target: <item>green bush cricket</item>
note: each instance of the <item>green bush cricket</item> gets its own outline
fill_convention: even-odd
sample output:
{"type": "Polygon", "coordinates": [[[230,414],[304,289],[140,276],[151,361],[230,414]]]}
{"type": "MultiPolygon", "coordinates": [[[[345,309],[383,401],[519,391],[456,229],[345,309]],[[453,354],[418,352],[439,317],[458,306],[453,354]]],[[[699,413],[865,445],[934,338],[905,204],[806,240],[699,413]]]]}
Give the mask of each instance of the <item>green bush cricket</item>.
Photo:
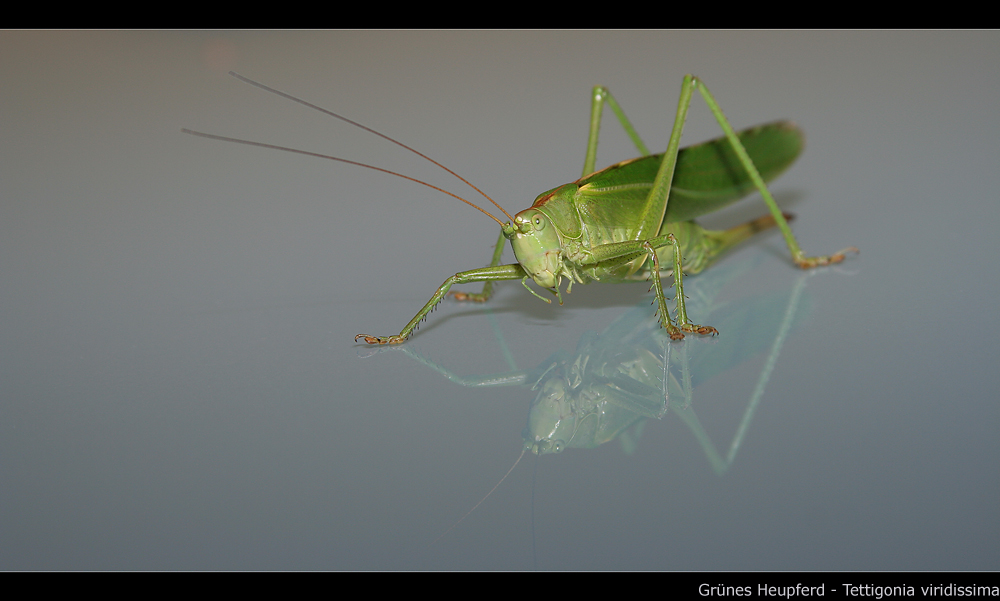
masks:
{"type": "Polygon", "coordinates": [[[468,203],[497,221],[501,230],[491,263],[487,267],[460,272],[448,278],[399,334],[391,336],[356,335],[369,344],[396,344],[404,342],[455,284],[484,282],[482,293],[452,293],[457,300],[487,301],[495,281],[518,279],[537,298],[551,303],[527,285],[530,279],[562,301],[560,286],[565,277],[569,294],[574,283],[639,281],[651,279],[660,323],[674,341],[684,338],[685,333],[716,335],[716,328],[691,323],[686,313],[682,273],[697,274],[729,249],[760,230],[777,225],[785,239],[794,263],[804,269],[841,262],[848,252],[859,252],[851,246],[829,256],[805,257],[783,214],[764,184],[788,168],[802,151],[803,133],[791,122],[778,121],[735,133],[703,82],[689,74],[684,79],[676,116],[665,153],[651,154],[608,89],[600,85],[593,89],[589,137],[582,178],[538,195],[531,207],[511,216],[498,203],[460,176],[425,155],[389,137],[339,115],[231,72],[234,77],[315,109],[387,139],[441,167],[483,195],[510,219],[506,223],[465,199],[420,180],[366,164],[295,149],[184,130],[199,136],[294,152],[366,167],[417,182],[468,203]],[[604,104],[608,104],[642,156],[594,172],[599,130],[604,104]],[[737,201],[755,189],[761,194],[771,214],[724,231],[706,230],[692,220],[737,201]],[[694,89],[698,89],[725,135],[720,138],[680,150],[679,145],[694,89]],[[673,274],[675,283],[676,324],[670,315],[660,277],[673,274]],[[518,263],[500,265],[505,239],[510,241],[518,263]],[[660,261],[671,267],[661,270],[660,261]]]}

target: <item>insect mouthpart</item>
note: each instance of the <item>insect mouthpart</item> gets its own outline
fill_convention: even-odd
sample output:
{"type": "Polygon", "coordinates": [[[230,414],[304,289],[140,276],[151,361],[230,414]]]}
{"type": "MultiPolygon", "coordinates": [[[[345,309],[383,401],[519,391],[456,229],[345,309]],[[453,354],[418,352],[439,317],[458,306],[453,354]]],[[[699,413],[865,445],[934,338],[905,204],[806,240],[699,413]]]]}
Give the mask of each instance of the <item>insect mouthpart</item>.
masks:
{"type": "Polygon", "coordinates": [[[560,440],[540,439],[532,443],[530,442],[526,443],[526,448],[536,455],[551,454],[557,454],[562,452],[565,447],[565,443],[560,440]]]}

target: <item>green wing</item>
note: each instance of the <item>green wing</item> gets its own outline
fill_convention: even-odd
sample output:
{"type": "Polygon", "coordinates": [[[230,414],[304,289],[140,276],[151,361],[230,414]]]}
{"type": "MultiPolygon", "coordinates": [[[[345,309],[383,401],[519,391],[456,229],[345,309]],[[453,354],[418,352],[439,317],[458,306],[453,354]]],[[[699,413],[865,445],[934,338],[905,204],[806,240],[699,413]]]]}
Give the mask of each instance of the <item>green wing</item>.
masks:
{"type": "MultiPolygon", "coordinates": [[[[664,222],[687,221],[715,211],[752,192],[755,188],[726,139],[720,138],[680,149],[664,222]]],[[[804,133],[793,123],[784,120],[757,126],[737,133],[765,182],[774,179],[791,165],[801,152],[804,144],[804,133]]],[[[644,199],[651,187],[662,159],[662,153],[619,163],[583,178],[579,182],[590,202],[611,201],[614,197],[631,204],[644,199]]]]}

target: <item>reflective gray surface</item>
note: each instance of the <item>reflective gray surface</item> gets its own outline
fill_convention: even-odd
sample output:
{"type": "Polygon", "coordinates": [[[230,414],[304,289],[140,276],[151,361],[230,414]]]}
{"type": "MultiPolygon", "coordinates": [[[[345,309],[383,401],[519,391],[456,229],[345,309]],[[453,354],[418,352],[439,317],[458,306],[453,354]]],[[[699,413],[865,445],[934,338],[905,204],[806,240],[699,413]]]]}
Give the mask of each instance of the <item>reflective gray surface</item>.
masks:
{"type": "MultiPolygon", "coordinates": [[[[0,569],[997,569],[1000,565],[1000,504],[995,231],[999,221],[997,32],[844,33],[582,32],[2,32],[0,36],[0,429],[0,569]],[[652,148],[665,148],[683,73],[700,74],[737,128],[781,118],[793,119],[807,131],[807,152],[772,188],[807,252],[826,253],[857,244],[861,256],[806,277],[791,265],[779,235],[763,235],[686,285],[722,335],[671,346],[670,375],[683,382],[682,354],[695,390],[673,396],[665,419],[647,421],[630,455],[618,441],[523,460],[486,503],[432,544],[495,485],[521,452],[531,386],[463,387],[441,374],[465,378],[539,368],[557,352],[612,367],[617,364],[584,343],[611,333],[648,294],[646,285],[576,286],[563,307],[544,305],[513,282],[502,286],[489,308],[443,302],[405,349],[377,352],[353,342],[354,334],[395,334],[449,274],[486,264],[496,225],[458,201],[369,170],[183,136],[181,126],[325,152],[405,172],[464,193],[450,178],[386,142],[228,78],[230,68],[368,124],[434,157],[471,180],[513,212],[527,207],[536,194],[580,176],[592,85],[608,85],[652,148]],[[713,469],[710,448],[723,458],[743,423],[742,441],[728,470],[713,469]],[[802,294],[778,353],[771,352],[796,287],[802,294]],[[771,375],[751,417],[746,412],[762,373],[771,375]]],[[[636,154],[616,124],[606,119],[597,163],[603,166],[636,154]]],[[[717,137],[719,128],[696,96],[684,143],[717,137]]],[[[721,228],[764,213],[758,198],[704,221],[721,228]]]]}

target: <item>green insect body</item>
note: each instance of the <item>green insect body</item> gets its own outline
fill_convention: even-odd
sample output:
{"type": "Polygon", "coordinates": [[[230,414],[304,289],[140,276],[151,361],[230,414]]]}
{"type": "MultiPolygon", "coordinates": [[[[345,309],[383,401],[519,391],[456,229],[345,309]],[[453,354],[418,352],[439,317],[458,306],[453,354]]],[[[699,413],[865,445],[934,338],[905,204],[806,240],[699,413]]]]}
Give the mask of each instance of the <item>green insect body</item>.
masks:
{"type": "Polygon", "coordinates": [[[688,74],[684,82],[672,133],[665,154],[651,155],[607,89],[600,86],[594,88],[589,141],[582,179],[541,194],[529,209],[519,212],[508,224],[501,223],[501,232],[490,267],[458,273],[446,280],[422,310],[395,336],[356,335],[370,344],[395,344],[403,342],[455,284],[484,281],[484,290],[480,294],[452,293],[459,300],[485,301],[491,296],[493,281],[517,279],[535,296],[550,303],[527,285],[528,278],[552,293],[562,303],[560,284],[568,279],[567,293],[574,282],[652,280],[660,322],[674,340],[683,339],[685,333],[718,334],[716,328],[691,323],[684,304],[683,271],[698,273],[725,251],[759,230],[774,226],[781,229],[794,262],[804,269],[843,261],[847,252],[858,252],[853,246],[828,256],[808,257],[803,254],[782,213],[764,183],[778,175],[794,161],[802,149],[802,134],[792,123],[778,122],[735,133],[709,92],[700,81],[688,74]],[[603,103],[607,102],[643,156],[593,172],[603,103]],[[755,189],[761,193],[771,215],[725,231],[707,231],[691,220],[730,204],[755,189]],[[693,90],[699,90],[726,136],[680,151],[679,144],[693,90]],[[670,316],[660,277],[672,273],[676,290],[676,325],[670,316]],[[518,264],[500,265],[504,238],[510,241],[518,264]]]}
{"type": "Polygon", "coordinates": [[[562,302],[560,286],[567,279],[567,293],[574,283],[651,280],[661,323],[673,340],[682,339],[686,333],[717,334],[716,328],[694,324],[687,317],[683,287],[683,272],[699,273],[722,253],[758,231],[775,226],[781,230],[795,264],[804,269],[841,262],[854,246],[827,256],[807,257],[801,250],[784,216],[764,183],[788,168],[802,150],[802,132],[789,122],[775,122],[735,133],[704,83],[690,75],[685,76],[667,151],[656,155],[650,153],[609,91],[602,86],[594,87],[587,149],[582,178],[539,195],[531,207],[512,216],[471,183],[422,153],[369,128],[293,96],[232,73],[234,77],[381,136],[441,167],[487,198],[511,219],[506,224],[471,202],[425,182],[378,167],[311,152],[186,130],[181,131],[203,137],[309,155],[365,167],[414,181],[454,197],[489,215],[502,227],[490,266],[455,274],[447,279],[399,334],[391,336],[358,335],[354,338],[372,344],[397,344],[405,341],[455,284],[485,282],[481,293],[452,292],[457,300],[486,301],[492,294],[492,282],[519,279],[534,296],[551,303],[527,285],[529,279],[562,302]],[[605,102],[643,156],[595,172],[598,135],[605,102]],[[692,220],[734,202],[753,190],[760,192],[771,214],[725,231],[707,231],[692,220]],[[697,88],[726,136],[681,150],[679,145],[691,98],[697,88]],[[660,277],[672,274],[675,288],[676,324],[670,315],[660,277]],[[509,240],[518,263],[500,265],[505,240],[509,240]]]}
{"type": "MultiPolygon", "coordinates": [[[[623,222],[621,216],[638,214],[650,193],[663,158],[661,153],[622,162],[540,195],[530,208],[517,214],[512,228],[504,228],[504,236],[509,239],[518,262],[539,287],[558,289],[559,280],[564,277],[572,284],[593,281],[642,281],[650,278],[651,260],[644,254],[621,257],[619,261],[594,262],[592,249],[615,243],[629,243],[644,230],[673,235],[683,258],[683,271],[689,274],[699,273],[723,252],[755,232],[775,224],[773,219],[765,218],[749,227],[741,226],[728,231],[706,230],[692,220],[737,200],[754,188],[751,181],[737,169],[738,163],[724,137],[679,151],[676,171],[665,213],[650,215],[646,224],[623,222]],[[719,185],[728,178],[730,185],[719,185]]],[[[766,181],[775,178],[797,158],[802,148],[802,132],[789,122],[777,122],[742,131],[738,137],[766,181]]],[[[656,249],[659,262],[670,264],[673,247],[665,246],[656,249]]]]}

